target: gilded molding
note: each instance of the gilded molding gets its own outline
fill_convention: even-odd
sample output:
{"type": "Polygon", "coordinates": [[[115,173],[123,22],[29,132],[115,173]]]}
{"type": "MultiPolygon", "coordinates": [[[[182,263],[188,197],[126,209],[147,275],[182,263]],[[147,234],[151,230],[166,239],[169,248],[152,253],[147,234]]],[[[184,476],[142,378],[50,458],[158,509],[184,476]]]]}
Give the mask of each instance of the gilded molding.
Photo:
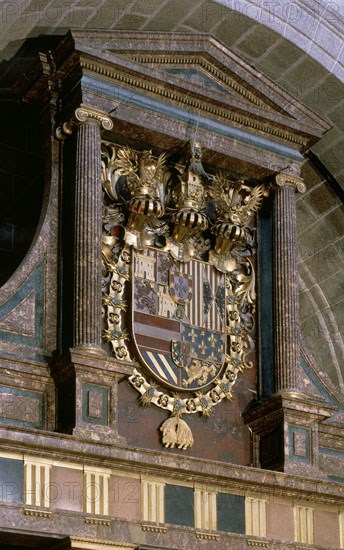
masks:
{"type": "Polygon", "coordinates": [[[85,517],[85,523],[88,524],[95,525],[110,526],[111,522],[110,520],[92,517],[85,517]]]}
{"type": "Polygon", "coordinates": [[[215,77],[219,82],[223,83],[236,92],[243,96],[247,100],[259,107],[266,107],[265,103],[256,97],[233,79],[226,75],[216,67],[208,62],[204,59],[199,57],[181,56],[148,55],[146,54],[135,54],[130,56],[132,60],[141,63],[172,64],[182,65],[187,63],[187,65],[199,65],[215,77]]]}
{"type": "Polygon", "coordinates": [[[115,549],[126,548],[133,549],[137,548],[137,545],[120,542],[108,541],[107,540],[91,539],[74,536],[69,536],[72,544],[72,548],[76,547],[81,548],[90,549],[94,545],[95,550],[97,550],[102,547],[109,549],[115,549]]]}
{"type": "Polygon", "coordinates": [[[147,532],[153,532],[157,533],[166,534],[167,530],[167,528],[158,526],[148,525],[145,524],[140,527],[142,527],[142,531],[147,532]]]}
{"type": "Polygon", "coordinates": [[[275,184],[271,185],[275,188],[293,187],[297,192],[304,193],[306,192],[306,187],[302,178],[296,176],[292,176],[288,174],[282,173],[276,175],[275,182],[275,184]]]}
{"type": "Polygon", "coordinates": [[[24,508],[23,513],[24,511],[24,515],[29,516],[43,518],[50,518],[53,512],[36,509],[32,509],[24,508]]]}
{"type": "Polygon", "coordinates": [[[248,546],[252,546],[264,548],[268,548],[270,547],[270,543],[269,542],[265,542],[252,539],[247,539],[246,542],[248,546]]]}
{"type": "Polygon", "coordinates": [[[198,539],[207,540],[211,540],[215,541],[219,540],[220,536],[216,534],[210,533],[200,532],[196,532],[196,538],[198,539]]]}

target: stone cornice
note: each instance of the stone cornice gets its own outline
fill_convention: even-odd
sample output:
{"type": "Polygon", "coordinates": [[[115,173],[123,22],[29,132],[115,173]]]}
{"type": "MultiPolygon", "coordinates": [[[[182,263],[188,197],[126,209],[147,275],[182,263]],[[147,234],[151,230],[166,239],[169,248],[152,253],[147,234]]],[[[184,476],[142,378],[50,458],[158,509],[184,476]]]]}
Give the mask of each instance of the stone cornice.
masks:
{"type": "MultiPolygon", "coordinates": [[[[130,58],[138,55],[142,64],[145,56],[150,59],[148,69],[152,68],[153,57],[157,58],[161,56],[167,60],[173,60],[174,64],[181,57],[188,56],[209,61],[231,77],[240,87],[240,93],[244,95],[243,87],[249,93],[246,98],[255,96],[256,100],[272,107],[279,113],[283,111],[289,114],[291,104],[293,114],[290,118],[306,124],[312,127],[315,134],[319,135],[330,128],[328,123],[290,95],[277,84],[264,75],[260,73],[215,38],[206,33],[180,33],[152,32],[118,31],[103,31],[97,33],[97,41],[92,48],[94,53],[98,58],[102,55],[109,58],[113,53],[130,58]]],[[[71,31],[76,50],[90,49],[93,30],[71,31]]]]}
{"type": "Polygon", "coordinates": [[[85,59],[80,62],[82,69],[86,72],[94,74],[110,80],[124,86],[141,91],[153,97],[158,97],[164,100],[169,100],[184,107],[188,107],[205,115],[229,122],[240,128],[244,128],[252,131],[256,131],[278,139],[282,142],[288,142],[294,146],[302,148],[306,146],[307,140],[286,129],[281,127],[269,120],[265,120],[261,113],[259,117],[252,113],[246,114],[228,105],[218,105],[214,102],[211,104],[206,100],[196,96],[196,94],[189,93],[186,89],[178,88],[176,85],[170,88],[166,87],[166,82],[145,78],[144,80],[141,74],[135,75],[131,74],[120,67],[114,70],[99,63],[85,59]]]}
{"type": "Polygon", "coordinates": [[[133,549],[137,548],[137,544],[130,544],[122,542],[117,542],[106,540],[93,539],[84,537],[70,536],[71,548],[87,550],[102,550],[100,549],[109,550],[119,550],[123,548],[129,549],[133,549]]]}
{"type": "Polygon", "coordinates": [[[301,416],[306,414],[320,420],[330,417],[335,409],[335,407],[322,399],[315,399],[304,394],[293,392],[281,392],[281,393],[273,395],[269,401],[262,403],[257,403],[244,413],[245,422],[252,424],[263,422],[265,424],[266,415],[276,415],[276,418],[280,419],[281,415],[281,406],[286,413],[290,413],[301,416]]]}
{"type": "Polygon", "coordinates": [[[343,454],[344,459],[344,448],[343,429],[343,425],[338,426],[334,427],[333,426],[325,425],[320,424],[319,429],[319,446],[328,449],[339,451],[343,454]]]}
{"type": "Polygon", "coordinates": [[[232,491],[248,491],[259,494],[263,493],[272,497],[296,498],[303,500],[336,504],[343,502],[344,488],[337,484],[316,479],[295,476],[278,472],[264,470],[233,464],[214,462],[196,458],[180,456],[166,452],[157,455],[156,451],[135,448],[122,445],[112,446],[107,443],[95,443],[78,437],[37,430],[33,431],[17,428],[15,432],[4,427],[0,431],[0,443],[7,452],[10,447],[16,453],[20,452],[49,459],[53,455],[55,460],[87,463],[91,466],[99,464],[100,458],[103,468],[120,470],[130,473],[140,471],[157,477],[170,478],[176,481],[185,479],[185,475],[191,482],[212,483],[218,486],[228,487],[229,480],[232,491]]]}

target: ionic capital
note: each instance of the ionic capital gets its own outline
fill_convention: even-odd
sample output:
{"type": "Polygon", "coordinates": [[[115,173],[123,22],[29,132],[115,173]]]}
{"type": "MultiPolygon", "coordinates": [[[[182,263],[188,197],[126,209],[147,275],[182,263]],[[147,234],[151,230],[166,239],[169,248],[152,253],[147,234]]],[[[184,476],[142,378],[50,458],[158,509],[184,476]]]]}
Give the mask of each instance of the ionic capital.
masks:
{"type": "Polygon", "coordinates": [[[272,185],[273,188],[278,189],[278,188],[291,187],[296,191],[301,193],[305,193],[306,187],[302,178],[283,173],[281,173],[276,176],[275,181],[272,185]]]}
{"type": "Polygon", "coordinates": [[[56,128],[55,133],[56,140],[63,141],[73,133],[73,131],[74,125],[72,121],[68,121],[70,122],[65,122],[61,124],[56,128]]]}
{"type": "Polygon", "coordinates": [[[85,106],[80,106],[82,107],[77,108],[75,112],[75,118],[77,122],[85,122],[89,119],[97,120],[105,130],[111,130],[113,127],[113,123],[110,117],[105,113],[99,110],[85,106]]]}
{"type": "Polygon", "coordinates": [[[74,127],[89,120],[95,120],[100,123],[103,129],[107,130],[111,130],[113,127],[113,123],[110,117],[105,113],[97,109],[82,105],[76,109],[70,121],[65,122],[59,125],[56,130],[55,135],[58,140],[62,141],[72,134],[74,127]]]}

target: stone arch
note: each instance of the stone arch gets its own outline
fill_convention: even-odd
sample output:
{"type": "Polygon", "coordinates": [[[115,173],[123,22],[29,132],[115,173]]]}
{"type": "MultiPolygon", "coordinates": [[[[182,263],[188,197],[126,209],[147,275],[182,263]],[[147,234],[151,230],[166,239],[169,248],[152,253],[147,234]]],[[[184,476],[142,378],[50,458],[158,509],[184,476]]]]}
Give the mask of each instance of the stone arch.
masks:
{"type": "Polygon", "coordinates": [[[220,9],[231,10],[238,13],[275,32],[298,47],[343,82],[344,78],[344,49],[342,41],[342,27],[344,22],[339,3],[335,1],[303,0],[294,0],[286,2],[285,0],[273,0],[262,3],[258,0],[214,0],[215,3],[220,5],[220,9]]]}

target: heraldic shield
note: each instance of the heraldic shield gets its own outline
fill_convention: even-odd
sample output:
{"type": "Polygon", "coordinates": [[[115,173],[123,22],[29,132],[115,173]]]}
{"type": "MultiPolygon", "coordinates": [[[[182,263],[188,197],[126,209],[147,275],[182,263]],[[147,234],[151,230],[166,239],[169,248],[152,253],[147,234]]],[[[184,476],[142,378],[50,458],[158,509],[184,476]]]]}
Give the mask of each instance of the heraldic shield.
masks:
{"type": "Polygon", "coordinates": [[[133,251],[132,262],[132,333],[140,359],[152,376],[158,379],[160,383],[179,390],[194,390],[205,388],[221,373],[226,357],[225,276],[208,263],[192,259],[188,262],[178,262],[167,252],[147,247],[144,251],[133,251]]]}
{"type": "Polygon", "coordinates": [[[207,175],[201,162],[202,152],[200,144],[188,142],[181,151],[163,152],[156,159],[149,150],[135,152],[132,148],[102,143],[102,177],[104,193],[103,214],[103,291],[104,341],[110,345],[116,360],[125,362],[133,369],[127,380],[140,393],[139,402],[145,406],[155,405],[171,414],[159,428],[162,433],[162,444],[166,447],[189,448],[193,443],[192,431],[182,416],[198,413],[207,418],[221,401],[232,399],[232,388],[240,372],[253,366],[249,358],[254,345],[251,335],[254,328],[255,306],[254,265],[251,258],[254,253],[254,233],[249,226],[253,215],[261,205],[266,192],[265,185],[249,186],[242,180],[231,181],[223,174],[207,175]]]}

